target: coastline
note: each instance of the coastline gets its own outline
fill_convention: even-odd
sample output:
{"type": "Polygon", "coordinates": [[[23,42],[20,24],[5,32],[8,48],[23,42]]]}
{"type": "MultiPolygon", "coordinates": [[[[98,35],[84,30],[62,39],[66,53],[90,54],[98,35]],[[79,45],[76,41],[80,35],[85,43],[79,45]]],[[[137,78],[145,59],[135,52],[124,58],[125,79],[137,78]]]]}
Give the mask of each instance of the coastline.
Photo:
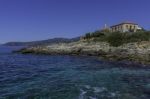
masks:
{"type": "Polygon", "coordinates": [[[112,61],[129,61],[135,63],[137,63],[145,65],[150,65],[150,42],[148,41],[137,42],[124,44],[118,47],[114,47],[109,45],[109,43],[105,42],[97,42],[89,41],[91,42],[85,41],[77,41],[79,42],[67,43],[63,43],[55,44],[44,46],[40,46],[25,48],[18,51],[17,51],[18,53],[27,54],[38,54],[55,55],[74,55],[95,56],[101,59],[112,61]]]}

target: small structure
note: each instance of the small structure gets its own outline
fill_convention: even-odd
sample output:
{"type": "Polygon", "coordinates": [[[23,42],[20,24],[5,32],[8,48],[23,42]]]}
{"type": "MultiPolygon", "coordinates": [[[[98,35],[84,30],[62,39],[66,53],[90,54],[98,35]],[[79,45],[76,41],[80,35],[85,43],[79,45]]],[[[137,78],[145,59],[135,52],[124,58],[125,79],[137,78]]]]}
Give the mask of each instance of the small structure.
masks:
{"type": "Polygon", "coordinates": [[[106,23],[104,26],[100,31],[104,33],[106,33],[110,32],[110,27],[106,26],[108,25],[106,23]]]}
{"type": "Polygon", "coordinates": [[[113,32],[137,32],[137,30],[141,30],[141,29],[138,24],[131,22],[124,22],[119,24],[118,24],[110,27],[110,31],[113,32]]]}

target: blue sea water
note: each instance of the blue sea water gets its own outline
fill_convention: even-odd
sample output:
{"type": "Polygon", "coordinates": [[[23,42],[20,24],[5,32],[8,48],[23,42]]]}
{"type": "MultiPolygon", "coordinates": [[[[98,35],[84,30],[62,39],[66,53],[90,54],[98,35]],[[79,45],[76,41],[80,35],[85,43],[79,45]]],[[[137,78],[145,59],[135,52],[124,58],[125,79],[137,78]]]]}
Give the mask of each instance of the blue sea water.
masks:
{"type": "Polygon", "coordinates": [[[0,99],[150,99],[150,68],[140,68],[135,65],[122,63],[103,61],[98,59],[94,57],[78,56],[60,56],[38,55],[26,55],[10,53],[12,50],[16,50],[18,47],[0,47],[0,99]]]}

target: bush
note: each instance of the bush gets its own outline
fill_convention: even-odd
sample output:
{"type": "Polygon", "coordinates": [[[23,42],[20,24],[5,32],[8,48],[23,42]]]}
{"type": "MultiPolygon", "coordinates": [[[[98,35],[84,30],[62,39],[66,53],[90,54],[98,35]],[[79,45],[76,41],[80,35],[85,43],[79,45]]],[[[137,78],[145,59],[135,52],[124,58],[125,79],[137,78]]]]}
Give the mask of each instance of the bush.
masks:
{"type": "Polygon", "coordinates": [[[104,33],[103,33],[99,31],[97,31],[90,33],[86,33],[85,37],[83,38],[87,39],[94,38],[98,38],[104,36],[104,33]]]}
{"type": "Polygon", "coordinates": [[[126,43],[131,42],[136,42],[145,41],[149,41],[150,39],[150,32],[138,32],[136,33],[132,33],[130,36],[129,33],[126,37],[127,41],[126,43]]]}
{"type": "Polygon", "coordinates": [[[91,37],[91,33],[86,33],[85,37],[83,38],[87,39],[90,39],[91,37]]]}
{"type": "Polygon", "coordinates": [[[124,33],[114,32],[115,33],[110,33],[110,35],[108,35],[107,40],[108,43],[113,46],[117,46],[115,47],[122,45],[124,42],[124,33]]]}
{"type": "Polygon", "coordinates": [[[91,33],[87,33],[84,38],[87,39],[94,38],[92,39],[96,42],[97,41],[101,41],[108,42],[110,45],[115,46],[116,46],[116,47],[121,45],[125,43],[137,42],[144,41],[150,41],[150,31],[140,31],[139,33],[139,31],[135,33],[130,32],[128,33],[112,32],[114,33],[107,32],[109,33],[104,33],[100,31],[98,31],[91,33]]]}
{"type": "Polygon", "coordinates": [[[103,35],[105,34],[100,31],[96,31],[92,33],[91,36],[92,37],[100,37],[105,36],[103,35]]]}

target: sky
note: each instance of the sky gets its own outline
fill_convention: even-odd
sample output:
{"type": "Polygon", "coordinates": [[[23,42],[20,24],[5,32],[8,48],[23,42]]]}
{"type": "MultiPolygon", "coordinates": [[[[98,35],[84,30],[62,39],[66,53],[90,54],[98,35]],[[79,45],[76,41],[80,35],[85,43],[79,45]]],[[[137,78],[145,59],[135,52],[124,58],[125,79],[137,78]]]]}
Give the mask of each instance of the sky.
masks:
{"type": "Polygon", "coordinates": [[[61,37],[70,38],[77,37],[83,35],[88,32],[94,32],[92,31],[98,30],[104,27],[104,24],[107,24],[109,26],[122,22],[127,21],[138,23],[138,24],[146,29],[150,29],[150,12],[149,14],[150,6],[150,0],[0,0],[0,43],[4,43],[12,41],[31,41],[48,39],[57,37],[61,37]]]}

